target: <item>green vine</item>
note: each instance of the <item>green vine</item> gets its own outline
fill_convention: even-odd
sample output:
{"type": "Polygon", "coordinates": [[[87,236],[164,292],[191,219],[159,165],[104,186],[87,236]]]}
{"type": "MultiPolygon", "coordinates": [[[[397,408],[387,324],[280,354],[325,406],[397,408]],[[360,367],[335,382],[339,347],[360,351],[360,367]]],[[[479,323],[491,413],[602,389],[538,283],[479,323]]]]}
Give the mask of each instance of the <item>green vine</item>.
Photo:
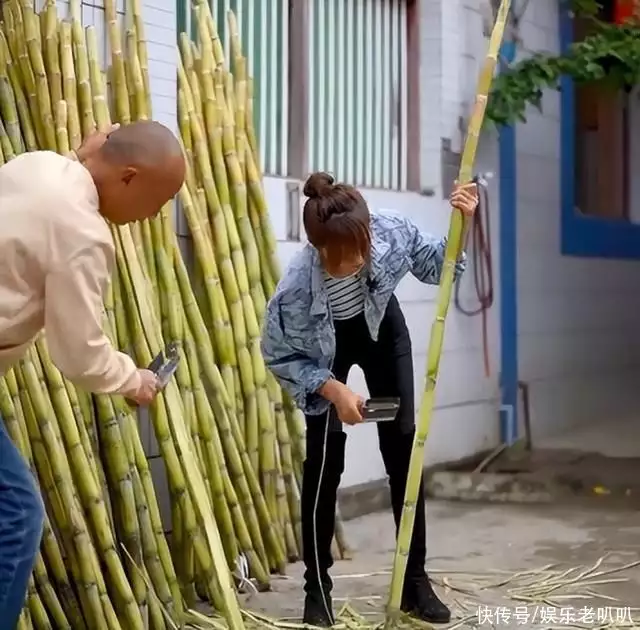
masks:
{"type": "Polygon", "coordinates": [[[515,64],[498,75],[493,84],[486,112],[486,118],[498,126],[526,120],[526,111],[529,104],[541,110],[543,93],[548,88],[559,89],[561,77],[566,76],[581,84],[592,82],[606,82],[616,89],[629,89],[640,82],[640,28],[636,25],[613,25],[598,18],[600,3],[595,0],[573,0],[571,8],[574,15],[588,18],[593,24],[592,32],[581,41],[573,44],[562,55],[554,55],[538,53],[515,64]]]}

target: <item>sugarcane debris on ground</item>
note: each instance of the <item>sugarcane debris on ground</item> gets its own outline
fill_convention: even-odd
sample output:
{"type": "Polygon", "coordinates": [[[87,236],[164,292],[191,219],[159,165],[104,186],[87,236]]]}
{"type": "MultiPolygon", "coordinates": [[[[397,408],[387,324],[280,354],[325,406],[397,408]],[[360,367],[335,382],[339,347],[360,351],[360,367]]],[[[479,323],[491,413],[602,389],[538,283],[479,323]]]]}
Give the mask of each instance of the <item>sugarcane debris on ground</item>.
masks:
{"type": "MultiPolygon", "coordinates": [[[[631,581],[624,574],[640,565],[640,560],[622,564],[610,561],[608,554],[590,566],[583,565],[567,568],[551,565],[514,573],[498,570],[479,572],[434,569],[430,571],[431,579],[442,591],[453,612],[453,620],[449,625],[437,626],[443,630],[489,627],[515,627],[544,629],[569,628],[596,630],[631,628],[640,627],[640,607],[634,608],[601,590],[631,581]]],[[[383,626],[382,611],[387,599],[380,595],[373,594],[349,598],[334,598],[334,602],[341,604],[335,628],[341,630],[378,630],[383,626]]],[[[295,619],[271,619],[267,615],[244,611],[246,628],[271,630],[305,628],[295,619]]],[[[371,573],[344,573],[333,576],[335,583],[364,581],[381,576],[391,578],[391,569],[384,569],[371,573]]],[[[198,627],[222,629],[226,627],[223,622],[202,618],[195,612],[190,612],[191,617],[198,627]]],[[[431,627],[404,616],[397,627],[406,630],[431,627]]]]}
{"type": "MultiPolygon", "coordinates": [[[[625,574],[640,565],[640,560],[624,563],[611,560],[609,553],[593,564],[569,567],[550,565],[515,573],[498,570],[475,572],[451,569],[430,569],[431,579],[441,590],[446,601],[452,605],[453,619],[450,624],[436,627],[446,630],[483,627],[515,627],[547,629],[558,628],[611,629],[640,627],[640,608],[635,608],[608,593],[615,587],[633,581],[625,574]]],[[[348,599],[334,598],[334,602],[342,604],[336,628],[365,630],[383,627],[382,612],[387,599],[377,593],[348,599]]],[[[273,620],[253,613],[247,613],[247,619],[255,624],[247,627],[282,628],[302,628],[294,619],[273,620]]],[[[378,576],[391,577],[391,569],[384,569],[371,573],[344,573],[333,576],[336,585],[343,581],[351,584],[378,576]]],[[[430,627],[404,616],[398,628],[430,627]]]]}
{"type": "Polygon", "coordinates": [[[578,566],[565,569],[551,564],[539,568],[511,574],[497,571],[480,574],[447,571],[447,575],[440,575],[438,571],[432,571],[432,579],[443,588],[446,595],[454,598],[453,603],[459,620],[449,626],[449,630],[460,627],[472,622],[476,625],[499,625],[514,621],[519,625],[529,624],[533,626],[591,628],[626,628],[637,627],[640,622],[640,617],[636,616],[640,610],[626,606],[614,597],[601,592],[603,587],[629,581],[623,573],[640,565],[640,560],[621,565],[606,562],[608,556],[604,556],[591,566],[578,566]],[[489,591],[499,591],[511,606],[488,606],[483,599],[483,594],[489,591]]]}
{"type": "MultiPolygon", "coordinates": [[[[175,232],[171,204],[155,220],[113,229],[118,264],[105,303],[105,328],[115,344],[143,366],[170,343],[177,343],[181,359],[176,375],[150,410],[150,418],[166,472],[172,507],[171,523],[163,523],[136,415],[121,397],[89,396],[66,381],[51,362],[45,338],[38,339],[24,359],[0,381],[0,415],[39,482],[47,510],[43,541],[19,628],[158,630],[175,627],[200,600],[209,601],[233,629],[245,627],[234,586],[248,580],[261,591],[270,587],[271,573],[284,573],[287,562],[298,560],[300,546],[299,501],[304,445],[302,416],[266,370],[259,349],[260,321],[279,276],[275,242],[263,192],[252,110],[252,88],[233,15],[229,16],[232,58],[227,63],[208,4],[194,6],[198,37],[193,41],[182,37],[178,103],[180,134],[189,167],[188,179],[179,196],[190,229],[194,256],[189,271],[175,232]]],[[[104,0],[110,54],[108,68],[101,67],[96,27],[81,25],[81,0],[71,0],[68,19],[61,20],[54,0],[47,0],[39,13],[30,0],[3,1],[0,28],[0,165],[26,151],[47,150],[68,153],[96,128],[107,132],[114,121],[124,124],[153,116],[141,0],[128,0],[123,32],[114,0],[104,0]]],[[[334,550],[337,559],[349,554],[338,526],[334,550]]]]}

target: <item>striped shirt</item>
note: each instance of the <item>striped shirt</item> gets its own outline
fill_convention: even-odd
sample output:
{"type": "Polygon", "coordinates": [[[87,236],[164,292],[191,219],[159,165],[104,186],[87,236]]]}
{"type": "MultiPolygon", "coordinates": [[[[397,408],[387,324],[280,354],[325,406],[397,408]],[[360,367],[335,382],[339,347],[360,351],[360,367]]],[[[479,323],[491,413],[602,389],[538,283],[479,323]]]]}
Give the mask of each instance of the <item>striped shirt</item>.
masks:
{"type": "Polygon", "coordinates": [[[324,280],[328,295],[328,298],[332,316],[334,320],[346,320],[354,317],[364,311],[365,294],[361,279],[361,272],[344,278],[334,278],[324,272],[324,280]]]}

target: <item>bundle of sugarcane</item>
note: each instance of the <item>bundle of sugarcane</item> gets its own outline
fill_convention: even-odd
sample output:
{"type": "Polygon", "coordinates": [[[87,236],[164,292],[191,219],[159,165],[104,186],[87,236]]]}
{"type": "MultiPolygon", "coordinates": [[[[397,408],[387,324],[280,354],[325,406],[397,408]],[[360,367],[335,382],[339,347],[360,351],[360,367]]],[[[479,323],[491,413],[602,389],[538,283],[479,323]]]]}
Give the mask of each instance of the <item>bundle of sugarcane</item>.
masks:
{"type": "MultiPolygon", "coordinates": [[[[202,387],[195,361],[185,364],[178,385],[172,381],[152,409],[153,426],[166,464],[167,475],[183,535],[189,536],[197,574],[178,579],[160,517],[156,496],[134,416],[122,400],[100,396],[91,399],[63,380],[49,359],[44,338],[39,340],[15,369],[2,380],[2,415],[40,482],[48,517],[41,553],[21,627],[100,628],[165,628],[169,622],[182,622],[184,600],[189,603],[189,588],[195,581],[226,618],[230,627],[241,628],[243,624],[229,569],[231,554],[238,546],[234,536],[223,544],[218,526],[217,505],[225,495],[217,496],[192,431],[195,417],[203,424],[211,420],[210,401],[196,390],[202,387]],[[185,394],[188,387],[193,399],[204,398],[210,416],[192,414],[185,394]]],[[[95,127],[106,128],[111,124],[103,74],[98,64],[96,30],[81,30],[78,3],[72,6],[72,22],[60,23],[52,0],[38,17],[29,3],[8,2],[3,7],[3,25],[0,40],[0,83],[2,87],[3,161],[26,149],[42,148],[67,152],[95,127]]],[[[195,344],[197,321],[189,326],[183,301],[176,298],[182,261],[165,217],[137,230],[115,229],[118,269],[107,303],[107,330],[123,344],[131,340],[132,354],[144,365],[165,345],[165,317],[186,355],[190,345],[207,352],[207,343],[195,344]],[[157,277],[163,284],[164,311],[150,285],[144,245],[157,264],[157,277]]],[[[114,64],[116,111],[127,111],[129,96],[121,79],[125,64],[114,64]]],[[[134,87],[144,75],[137,47],[130,51],[127,65],[134,87]]],[[[146,116],[144,95],[136,100],[138,118],[146,116]]],[[[223,453],[213,453],[216,472],[222,470],[223,453]]],[[[280,562],[278,540],[274,540],[274,558],[280,562]]],[[[211,357],[203,356],[201,362],[211,360],[209,372],[217,372],[211,357]]],[[[115,7],[108,7],[109,20],[115,22],[115,7]]],[[[114,60],[123,54],[112,44],[114,60]]]]}
{"type": "MultiPolygon", "coordinates": [[[[247,74],[247,62],[242,53],[235,16],[229,11],[231,64],[227,63],[209,4],[195,1],[193,13],[197,36],[193,42],[185,33],[181,33],[178,81],[178,113],[180,133],[189,165],[187,183],[180,195],[190,229],[194,238],[198,283],[197,300],[213,324],[212,338],[227,391],[236,393],[232,400],[252,466],[259,472],[266,498],[273,514],[277,514],[290,555],[299,532],[289,524],[299,520],[299,493],[304,455],[304,434],[300,414],[291,400],[282,393],[273,376],[266,370],[259,348],[259,325],[265,313],[266,299],[273,291],[280,275],[275,243],[259,172],[257,140],[253,124],[252,83],[247,74]]],[[[344,539],[342,525],[338,518],[333,553],[338,558],[348,558],[350,553],[344,539]]]]}
{"type": "MultiPolygon", "coordinates": [[[[176,377],[150,411],[172,498],[172,543],[170,551],[135,416],[122,400],[103,396],[91,397],[75,389],[51,364],[44,339],[40,339],[21,363],[0,382],[0,414],[40,482],[49,518],[21,627],[106,628],[172,627],[198,594],[212,601],[234,628],[242,623],[228,572],[243,557],[258,586],[268,587],[270,571],[282,571],[286,560],[299,557],[299,487],[304,447],[299,413],[264,368],[259,351],[259,323],[278,276],[277,259],[257,165],[257,148],[251,120],[251,90],[238,42],[234,36],[234,76],[225,67],[209,11],[198,6],[200,38],[197,46],[183,40],[180,74],[180,127],[190,167],[188,181],[180,196],[193,238],[200,282],[192,286],[172,225],[169,207],[154,221],[114,231],[118,266],[106,303],[106,326],[117,345],[145,365],[169,340],[178,342],[182,358],[176,377]]],[[[109,128],[112,110],[120,123],[150,117],[149,83],[140,4],[131,3],[124,47],[113,0],[105,2],[111,52],[110,89],[98,62],[96,29],[81,29],[79,3],[71,3],[71,20],[59,21],[54,0],[49,0],[38,16],[28,0],[10,0],[4,4],[0,43],[0,164],[26,150],[42,148],[64,152],[76,148],[93,127],[109,128]]]]}

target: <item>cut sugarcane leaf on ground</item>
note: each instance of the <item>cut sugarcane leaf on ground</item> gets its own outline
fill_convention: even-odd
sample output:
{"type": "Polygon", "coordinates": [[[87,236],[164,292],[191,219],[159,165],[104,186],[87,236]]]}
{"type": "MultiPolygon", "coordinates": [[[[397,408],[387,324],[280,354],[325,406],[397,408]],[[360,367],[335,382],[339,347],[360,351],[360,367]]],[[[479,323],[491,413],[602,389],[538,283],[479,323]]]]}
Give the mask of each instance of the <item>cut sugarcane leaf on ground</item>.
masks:
{"type": "MultiPolygon", "coordinates": [[[[155,220],[113,229],[117,263],[105,302],[105,329],[115,345],[143,366],[170,343],[176,344],[180,358],[178,369],[160,397],[140,419],[121,397],[91,396],[64,379],[50,360],[45,337],[40,337],[21,362],[0,380],[0,416],[39,481],[47,512],[44,535],[19,628],[26,629],[164,630],[190,622],[190,627],[256,628],[256,620],[240,610],[235,590],[249,579],[257,590],[270,589],[270,575],[300,557],[300,484],[305,448],[302,416],[265,368],[259,347],[260,324],[280,274],[275,240],[263,191],[253,118],[252,87],[233,14],[229,18],[231,59],[226,60],[208,5],[194,3],[195,39],[181,38],[177,122],[188,165],[188,179],[178,197],[190,230],[193,265],[188,266],[173,226],[175,208],[170,203],[155,220]],[[163,523],[158,496],[158,462],[166,478],[172,511],[163,523]],[[211,619],[188,611],[205,598],[219,613],[211,619]],[[151,447],[140,422],[151,422],[153,438],[151,447]],[[154,463],[147,459],[145,445],[160,454],[154,463]]],[[[101,32],[81,23],[81,1],[71,0],[68,20],[60,20],[54,0],[47,0],[39,13],[30,0],[6,0],[2,5],[0,28],[0,165],[27,151],[46,149],[64,153],[77,148],[93,128],[152,118],[149,73],[141,1],[130,0],[123,21],[117,14],[115,0],[104,0],[108,55],[106,68],[99,65],[101,32]]],[[[349,554],[340,528],[335,554],[349,554]]]]}
{"type": "MultiPolygon", "coordinates": [[[[461,211],[454,209],[451,217],[442,275],[438,291],[435,320],[432,326],[428,349],[425,387],[418,417],[409,469],[403,509],[398,534],[385,625],[386,630],[396,627],[401,613],[401,599],[415,517],[415,508],[417,501],[424,501],[424,497],[418,497],[423,468],[425,443],[428,436],[435,399],[435,391],[444,337],[445,323],[453,285],[456,262],[463,245],[462,240],[464,223],[461,211]]],[[[474,162],[487,101],[510,10],[511,0],[501,0],[490,42],[487,57],[479,79],[474,109],[471,118],[461,160],[458,182],[465,184],[471,181],[474,162]]]]}

